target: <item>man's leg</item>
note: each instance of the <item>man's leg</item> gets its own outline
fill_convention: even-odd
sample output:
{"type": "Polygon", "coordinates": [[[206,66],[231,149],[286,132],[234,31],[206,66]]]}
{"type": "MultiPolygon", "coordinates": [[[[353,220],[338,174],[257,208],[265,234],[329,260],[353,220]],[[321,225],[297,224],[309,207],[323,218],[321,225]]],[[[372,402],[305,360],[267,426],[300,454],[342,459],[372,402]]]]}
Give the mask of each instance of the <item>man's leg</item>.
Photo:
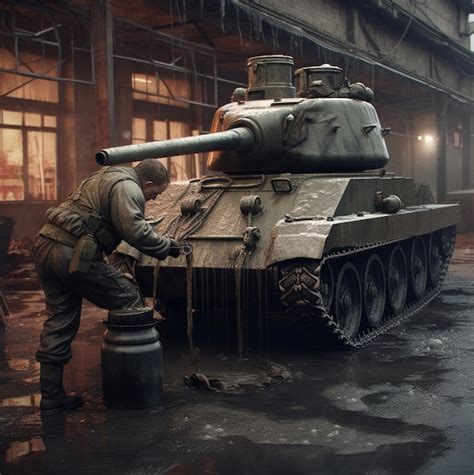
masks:
{"type": "Polygon", "coordinates": [[[46,298],[46,305],[49,315],[43,326],[43,330],[40,337],[40,344],[35,358],[41,363],[40,374],[40,383],[42,398],[40,407],[43,414],[56,413],[64,410],[76,408],[82,406],[82,398],[76,395],[66,396],[63,387],[63,365],[69,361],[72,355],[71,344],[79,328],[81,305],[82,299],[67,287],[64,283],[70,251],[66,247],[44,238],[40,238],[34,249],[35,260],[36,266],[46,298]]]}
{"type": "Polygon", "coordinates": [[[61,290],[55,285],[50,282],[42,281],[46,297],[46,303],[49,315],[43,326],[43,330],[40,337],[40,344],[35,358],[40,362],[40,387],[42,396],[40,407],[42,414],[55,414],[66,410],[70,410],[83,406],[82,396],[73,394],[69,395],[65,393],[63,385],[63,365],[69,361],[72,355],[71,348],[72,341],[76,334],[79,327],[81,306],[81,298],[66,290],[61,290]]]}
{"type": "Polygon", "coordinates": [[[144,306],[144,300],[138,288],[115,267],[102,261],[96,260],[92,263],[90,270],[87,274],[71,274],[69,278],[71,285],[74,289],[75,293],[90,301],[99,307],[111,310],[122,308],[135,308],[144,306]]]}
{"type": "Polygon", "coordinates": [[[72,358],[71,344],[79,328],[82,298],[69,290],[53,282],[41,279],[42,287],[46,297],[46,306],[49,316],[43,325],[43,329],[40,338],[40,344],[36,354],[37,361],[44,363],[65,364],[72,358]]]}

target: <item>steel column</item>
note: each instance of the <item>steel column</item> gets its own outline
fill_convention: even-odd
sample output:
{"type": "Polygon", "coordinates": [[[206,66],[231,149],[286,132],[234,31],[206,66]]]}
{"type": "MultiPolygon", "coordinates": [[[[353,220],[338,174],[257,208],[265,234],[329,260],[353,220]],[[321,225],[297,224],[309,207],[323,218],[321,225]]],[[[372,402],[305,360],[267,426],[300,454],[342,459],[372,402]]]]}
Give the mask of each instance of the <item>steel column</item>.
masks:
{"type": "Polygon", "coordinates": [[[437,100],[436,104],[437,108],[436,112],[437,132],[438,139],[437,148],[437,199],[441,202],[446,198],[447,168],[447,105],[446,97],[442,94],[437,100]]]}
{"type": "Polygon", "coordinates": [[[462,169],[463,175],[463,179],[462,183],[463,189],[470,189],[472,185],[471,173],[472,169],[471,163],[473,159],[472,146],[472,113],[471,108],[463,114],[463,125],[462,123],[463,135],[462,140],[463,146],[462,169]]]}
{"type": "Polygon", "coordinates": [[[106,146],[112,146],[116,144],[115,90],[113,55],[113,22],[111,0],[95,0],[93,8],[93,37],[96,90],[97,144],[99,148],[106,146]]]}

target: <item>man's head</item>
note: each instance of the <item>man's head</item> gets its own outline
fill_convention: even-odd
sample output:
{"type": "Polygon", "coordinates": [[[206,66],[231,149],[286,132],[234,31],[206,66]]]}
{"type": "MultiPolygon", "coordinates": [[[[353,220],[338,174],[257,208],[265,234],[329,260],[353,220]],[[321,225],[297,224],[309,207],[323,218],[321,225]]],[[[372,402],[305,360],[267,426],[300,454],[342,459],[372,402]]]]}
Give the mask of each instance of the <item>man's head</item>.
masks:
{"type": "Polygon", "coordinates": [[[141,187],[146,200],[155,199],[157,195],[165,191],[170,181],[168,172],[164,165],[158,159],[147,159],[140,162],[134,168],[139,178],[141,187]]]}

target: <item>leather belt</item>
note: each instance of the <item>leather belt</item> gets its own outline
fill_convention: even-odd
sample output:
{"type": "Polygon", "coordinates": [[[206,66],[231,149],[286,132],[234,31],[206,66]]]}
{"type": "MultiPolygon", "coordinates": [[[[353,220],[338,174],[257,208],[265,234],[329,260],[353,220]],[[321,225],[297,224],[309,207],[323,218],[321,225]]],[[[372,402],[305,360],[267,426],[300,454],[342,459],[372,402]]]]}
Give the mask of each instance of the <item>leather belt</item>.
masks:
{"type": "MultiPolygon", "coordinates": [[[[76,244],[79,239],[70,233],[69,233],[58,226],[51,223],[47,223],[40,231],[38,234],[41,236],[59,243],[64,245],[68,247],[75,248],[76,244]]],[[[103,259],[103,252],[98,249],[94,258],[101,260],[103,259]]]]}

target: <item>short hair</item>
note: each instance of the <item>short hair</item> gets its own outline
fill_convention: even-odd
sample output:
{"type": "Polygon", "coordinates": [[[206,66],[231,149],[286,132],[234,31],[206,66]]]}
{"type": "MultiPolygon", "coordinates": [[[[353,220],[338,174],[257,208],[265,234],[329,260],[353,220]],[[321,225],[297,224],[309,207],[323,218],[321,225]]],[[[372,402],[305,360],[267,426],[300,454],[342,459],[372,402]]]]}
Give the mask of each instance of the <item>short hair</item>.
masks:
{"type": "Polygon", "coordinates": [[[155,185],[161,185],[165,183],[169,183],[170,179],[168,171],[164,165],[157,159],[146,159],[139,162],[134,168],[141,182],[151,181],[155,185]]]}

